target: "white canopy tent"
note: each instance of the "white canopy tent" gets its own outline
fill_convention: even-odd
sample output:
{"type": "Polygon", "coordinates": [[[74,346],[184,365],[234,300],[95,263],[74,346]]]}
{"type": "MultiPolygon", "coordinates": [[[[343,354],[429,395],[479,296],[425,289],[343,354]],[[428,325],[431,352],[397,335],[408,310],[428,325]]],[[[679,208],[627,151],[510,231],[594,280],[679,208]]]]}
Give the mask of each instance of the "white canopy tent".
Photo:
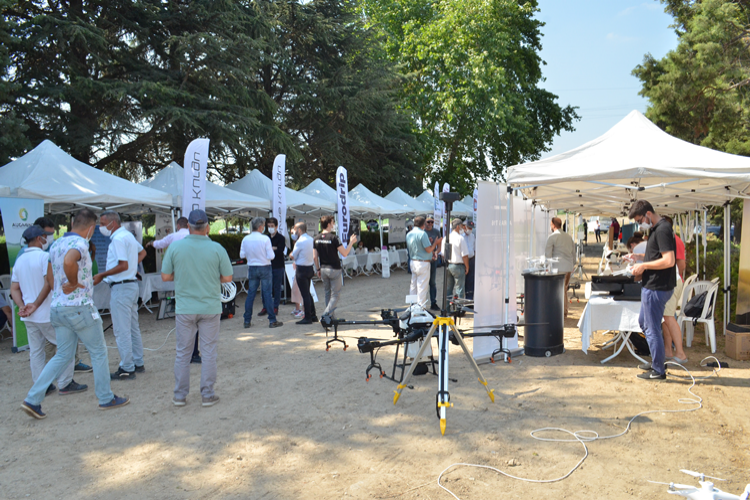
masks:
{"type": "MultiPolygon", "coordinates": [[[[461,201],[456,201],[453,205],[452,215],[470,217],[473,215],[473,200],[472,203],[472,207],[467,205],[461,201]]],[[[432,214],[434,210],[434,197],[431,191],[426,190],[415,199],[427,208],[428,213],[432,214]]]]}
{"type": "Polygon", "coordinates": [[[385,199],[394,203],[401,205],[407,209],[412,209],[416,215],[420,215],[430,213],[434,210],[432,206],[428,207],[423,203],[409,195],[400,188],[396,187],[389,194],[385,196],[385,199]]]}
{"type": "Polygon", "coordinates": [[[10,195],[11,190],[10,189],[8,186],[0,186],[0,197],[9,197],[10,195]]]}
{"type": "Polygon", "coordinates": [[[148,211],[149,207],[170,208],[172,199],[167,193],[139,185],[97,169],[73,158],[50,141],[45,140],[30,152],[14,161],[0,168],[0,184],[10,187],[10,196],[43,199],[48,212],[62,213],[71,211],[78,207],[87,207],[99,210],[105,208],[129,213],[148,211]]]}
{"type": "MultiPolygon", "coordinates": [[[[301,193],[318,198],[331,203],[333,203],[337,207],[338,197],[337,191],[318,178],[317,178],[307,186],[299,191],[301,193]]],[[[366,216],[377,215],[372,213],[370,207],[360,203],[358,201],[350,199],[349,202],[349,209],[351,214],[363,217],[366,216]]]]}
{"type": "MultiPolygon", "coordinates": [[[[249,195],[206,181],[206,212],[218,215],[223,215],[262,211],[266,212],[270,210],[270,201],[249,195]]],[[[184,169],[174,161],[171,164],[159,172],[152,178],[140,183],[140,185],[168,193],[171,197],[171,206],[175,208],[182,208],[182,202],[184,179],[184,169]]]]}
{"type": "MultiPolygon", "coordinates": [[[[332,213],[337,209],[335,204],[320,198],[286,188],[286,196],[287,210],[293,213],[304,214],[311,214],[332,213]]],[[[255,169],[241,179],[226,186],[227,188],[270,201],[272,200],[273,185],[273,181],[255,169]]]]}
{"type": "Polygon", "coordinates": [[[426,210],[428,214],[432,214],[434,211],[434,197],[432,191],[426,190],[415,199],[424,205],[426,210]]]}
{"type": "Polygon", "coordinates": [[[361,183],[349,192],[349,200],[355,200],[369,208],[371,212],[378,215],[381,247],[383,246],[383,240],[382,217],[396,217],[414,215],[415,211],[381,197],[372,192],[361,183]]]}
{"type": "Polygon", "coordinates": [[[627,215],[631,204],[638,199],[647,199],[659,214],[682,213],[694,210],[700,211],[711,205],[724,205],[725,221],[724,226],[724,328],[729,320],[730,288],[730,215],[728,202],[735,197],[750,198],[750,158],[733,155],[698,146],[678,139],[661,130],[638,111],[633,111],[602,136],[570,151],[542,160],[511,167],[508,174],[509,189],[518,190],[526,197],[546,206],[577,213],[597,215],[627,215]]]}

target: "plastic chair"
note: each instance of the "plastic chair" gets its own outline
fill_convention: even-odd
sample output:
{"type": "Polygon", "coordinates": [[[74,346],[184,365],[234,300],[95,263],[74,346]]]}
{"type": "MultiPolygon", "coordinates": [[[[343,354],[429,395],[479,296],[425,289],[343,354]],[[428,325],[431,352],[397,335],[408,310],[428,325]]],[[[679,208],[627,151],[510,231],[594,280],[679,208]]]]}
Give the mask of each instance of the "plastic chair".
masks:
{"type": "Polygon", "coordinates": [[[0,288],[4,289],[5,290],[10,290],[11,286],[11,275],[9,274],[2,274],[4,275],[0,275],[0,288]]]}
{"type": "Polygon", "coordinates": [[[683,298],[688,287],[697,280],[697,274],[694,274],[685,279],[680,297],[678,299],[678,307],[677,311],[679,312],[682,310],[683,298]]]}
{"type": "Polygon", "coordinates": [[[698,281],[693,283],[684,290],[681,308],[681,312],[677,320],[678,324],[682,329],[683,323],[687,348],[691,346],[694,335],[694,324],[703,323],[704,325],[706,340],[706,345],[710,345],[712,354],[716,352],[716,340],[714,320],[714,316],[715,306],[719,285],[710,281],[698,281]],[[688,301],[694,296],[701,294],[708,291],[701,315],[697,318],[686,317],[683,312],[688,301]]]}

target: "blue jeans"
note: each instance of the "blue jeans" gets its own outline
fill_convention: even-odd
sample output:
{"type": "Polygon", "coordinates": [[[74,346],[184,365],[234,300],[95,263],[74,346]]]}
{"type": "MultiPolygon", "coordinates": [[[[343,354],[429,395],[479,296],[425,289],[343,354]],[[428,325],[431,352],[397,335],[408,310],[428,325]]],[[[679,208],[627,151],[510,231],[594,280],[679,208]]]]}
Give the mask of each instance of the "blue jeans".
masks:
{"type": "Polygon", "coordinates": [[[665,373],[664,367],[665,359],[665,350],[661,324],[666,304],[674,291],[658,291],[642,288],[641,297],[641,306],[639,318],[639,324],[646,338],[651,353],[652,361],[652,369],[661,374],[665,373]]]}
{"type": "Polygon", "coordinates": [[[111,287],[110,308],[114,334],[121,360],[119,365],[124,371],[133,372],[136,366],[144,366],[144,354],[141,334],[139,326],[138,303],[138,297],[139,287],[137,282],[117,284],[111,287]]]}
{"type": "Polygon", "coordinates": [[[284,286],[285,272],[285,268],[283,267],[281,268],[272,268],[272,285],[273,287],[272,294],[274,306],[274,310],[279,308],[282,292],[284,286]]]}
{"type": "Polygon", "coordinates": [[[95,390],[100,405],[108,403],[115,397],[110,387],[110,376],[107,350],[104,338],[101,318],[94,319],[93,314],[98,314],[92,305],[72,307],[55,307],[51,309],[51,322],[56,331],[57,347],[57,353],[47,364],[26,397],[27,402],[34,405],[39,405],[43,401],[47,388],[62,372],[69,363],[74,359],[77,345],[79,339],[83,342],[90,355],[93,371],[95,390]]]}
{"type": "Polygon", "coordinates": [[[260,286],[263,305],[266,309],[268,314],[269,323],[273,323],[277,320],[274,311],[272,293],[272,269],[270,265],[265,266],[248,266],[247,296],[245,305],[244,322],[251,322],[253,304],[258,287],[260,286]]]}

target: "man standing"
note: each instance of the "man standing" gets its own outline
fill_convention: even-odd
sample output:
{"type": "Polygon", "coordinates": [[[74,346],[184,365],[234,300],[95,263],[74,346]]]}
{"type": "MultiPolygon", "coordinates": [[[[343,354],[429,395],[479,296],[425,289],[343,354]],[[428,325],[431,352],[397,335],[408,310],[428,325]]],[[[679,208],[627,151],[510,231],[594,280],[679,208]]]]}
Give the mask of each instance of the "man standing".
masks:
{"type": "Polygon", "coordinates": [[[190,384],[190,358],[196,332],[199,328],[202,357],[200,390],[204,407],[214,406],[219,400],[214,391],[217,373],[217,351],[222,307],[221,302],[221,284],[233,281],[233,269],[226,250],[220,245],[207,237],[210,228],[206,212],[197,208],[188,215],[189,235],[180,241],[172,243],[165,254],[162,266],[162,280],[175,282],[176,310],[176,353],[174,369],[175,383],[173,402],[174,406],[185,406],[190,384]]]}
{"type": "Polygon", "coordinates": [[[613,229],[613,246],[616,247],[619,239],[620,231],[620,225],[616,218],[612,216],[611,221],[611,226],[613,229]]]}
{"type": "Polygon", "coordinates": [[[164,250],[168,248],[170,244],[183,239],[189,234],[188,225],[188,219],[185,217],[179,217],[175,223],[177,231],[169,234],[159,240],[150,241],[146,245],[146,247],[152,247],[159,250],[164,250]]]}
{"type": "Polygon", "coordinates": [[[653,206],[647,200],[637,200],[630,209],[629,217],[639,224],[642,231],[651,230],[647,242],[644,262],[634,266],[632,272],[636,279],[641,278],[642,286],[639,323],[648,343],[653,362],[639,366],[645,371],[637,377],[648,380],[666,380],[665,349],[661,325],[667,303],[671,296],[676,285],[675,255],[676,245],[671,225],[664,219],[654,212],[653,206]]]}
{"type": "MultiPolygon", "coordinates": [[[[56,346],[57,342],[54,328],[50,322],[51,287],[46,279],[49,265],[49,255],[45,252],[52,240],[52,234],[45,232],[42,227],[35,225],[24,230],[23,236],[28,246],[22,257],[17,260],[14,266],[12,275],[11,292],[14,302],[19,306],[19,314],[26,327],[29,345],[32,380],[36,382],[45,365],[45,342],[48,341],[56,346]]],[[[61,395],[65,395],[85,391],[88,386],[78,384],[73,380],[74,360],[72,359],[62,372],[58,380],[61,395]]],[[[54,391],[54,385],[49,388],[54,391]]]]}
{"type": "Polygon", "coordinates": [[[44,368],[20,407],[33,418],[42,419],[47,416],[42,412],[41,403],[49,386],[69,365],[74,358],[76,346],[79,340],[84,344],[90,354],[93,367],[95,390],[101,411],[123,406],[129,403],[129,398],[116,396],[111,392],[107,350],[104,338],[101,319],[94,305],[93,294],[94,284],[91,259],[88,249],[88,242],[93,234],[97,216],[87,208],[76,213],[72,226],[72,231],[57,239],[50,249],[47,279],[52,289],[51,311],[50,320],[56,331],[57,352],[44,368]]]}
{"type": "Polygon", "coordinates": [[[601,227],[600,222],[597,218],[594,222],[594,229],[596,240],[597,243],[601,242],[601,227]]]}
{"type": "Polygon", "coordinates": [[[450,235],[450,258],[446,252],[446,240],[442,239],[441,252],[446,260],[448,268],[447,283],[447,289],[448,297],[452,297],[465,298],[465,278],[469,271],[469,266],[468,247],[463,235],[463,222],[459,219],[455,219],[451,222],[452,232],[450,235]]]}
{"type": "Polygon", "coordinates": [[[333,316],[338,302],[342,284],[342,268],[339,253],[344,257],[348,256],[357,240],[356,234],[351,235],[348,248],[342,245],[334,229],[334,217],[327,215],[320,218],[320,226],[322,231],[314,240],[314,257],[318,267],[318,275],[324,283],[326,307],[323,314],[333,316]]]}
{"type": "MultiPolygon", "coordinates": [[[[274,257],[271,262],[272,282],[272,294],[274,314],[278,316],[278,310],[284,285],[285,267],[286,243],[284,236],[278,233],[278,221],[275,217],[266,218],[266,226],[270,237],[272,249],[274,253],[274,257]]],[[[257,314],[260,316],[267,314],[267,310],[265,307],[257,314]]]]}
{"type": "Polygon", "coordinates": [[[410,295],[417,295],[419,305],[426,309],[428,305],[428,294],[430,274],[434,249],[442,243],[442,238],[438,237],[435,241],[431,241],[425,229],[426,222],[424,216],[417,216],[414,220],[414,229],[407,234],[406,241],[408,250],[411,257],[411,270],[412,272],[410,290],[410,295]]]}
{"type": "MultiPolygon", "coordinates": [[[[429,287],[430,309],[435,310],[441,310],[437,303],[437,290],[436,281],[437,259],[437,251],[434,251],[430,261],[429,287]]],[[[428,215],[424,227],[424,231],[427,235],[431,244],[434,244],[440,237],[440,233],[439,229],[435,228],[434,219],[433,215],[428,215]]]]}
{"type": "Polygon", "coordinates": [[[247,259],[248,271],[247,293],[244,316],[244,328],[249,328],[251,324],[253,303],[259,286],[261,290],[262,302],[268,316],[270,329],[284,325],[278,321],[274,312],[274,306],[272,294],[272,273],[271,262],[275,256],[270,238],[265,233],[265,217],[256,217],[251,222],[252,232],[242,240],[240,252],[240,258],[247,259]]]}
{"type": "Polygon", "coordinates": [[[137,372],[141,373],[145,372],[142,340],[139,326],[138,307],[138,295],[139,289],[136,277],[138,264],[145,258],[146,252],[131,233],[122,226],[119,214],[113,211],[104,211],[100,217],[100,233],[105,237],[110,237],[111,241],[108,249],[106,270],[93,278],[95,286],[103,280],[109,284],[111,290],[110,309],[114,333],[121,360],[117,371],[111,374],[112,380],[134,380],[137,372]]]}
{"type": "Polygon", "coordinates": [[[465,290],[466,288],[466,297],[469,301],[474,299],[475,273],[475,261],[476,241],[476,237],[473,231],[475,226],[474,221],[467,221],[465,225],[465,239],[467,244],[469,255],[469,271],[466,277],[465,290]]]}
{"type": "Polygon", "coordinates": [[[564,290],[564,314],[567,319],[569,308],[569,302],[567,296],[567,292],[571,275],[575,264],[575,245],[571,237],[567,233],[561,232],[562,222],[559,217],[552,218],[550,228],[552,232],[547,241],[545,251],[545,257],[548,259],[558,259],[557,265],[558,273],[565,273],[564,290]]]}
{"type": "Polygon", "coordinates": [[[586,219],[584,219],[583,222],[583,243],[586,247],[587,245],[588,231],[588,224],[586,219]]]}
{"type": "Polygon", "coordinates": [[[299,222],[294,226],[292,234],[292,240],[296,241],[292,255],[294,261],[295,275],[295,279],[303,299],[304,309],[304,318],[295,324],[302,325],[311,324],[318,321],[312,296],[310,292],[310,287],[311,281],[314,275],[314,244],[313,240],[307,233],[307,227],[305,222],[299,222]]]}

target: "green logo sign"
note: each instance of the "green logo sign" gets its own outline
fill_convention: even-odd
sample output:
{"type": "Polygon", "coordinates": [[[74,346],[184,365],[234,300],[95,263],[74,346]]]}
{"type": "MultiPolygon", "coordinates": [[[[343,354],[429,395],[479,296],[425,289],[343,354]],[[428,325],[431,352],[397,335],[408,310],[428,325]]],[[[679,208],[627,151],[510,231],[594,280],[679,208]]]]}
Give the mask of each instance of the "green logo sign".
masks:
{"type": "Polygon", "coordinates": [[[19,217],[20,217],[22,221],[26,221],[28,217],[28,212],[25,208],[21,208],[19,211],[19,217]]]}

